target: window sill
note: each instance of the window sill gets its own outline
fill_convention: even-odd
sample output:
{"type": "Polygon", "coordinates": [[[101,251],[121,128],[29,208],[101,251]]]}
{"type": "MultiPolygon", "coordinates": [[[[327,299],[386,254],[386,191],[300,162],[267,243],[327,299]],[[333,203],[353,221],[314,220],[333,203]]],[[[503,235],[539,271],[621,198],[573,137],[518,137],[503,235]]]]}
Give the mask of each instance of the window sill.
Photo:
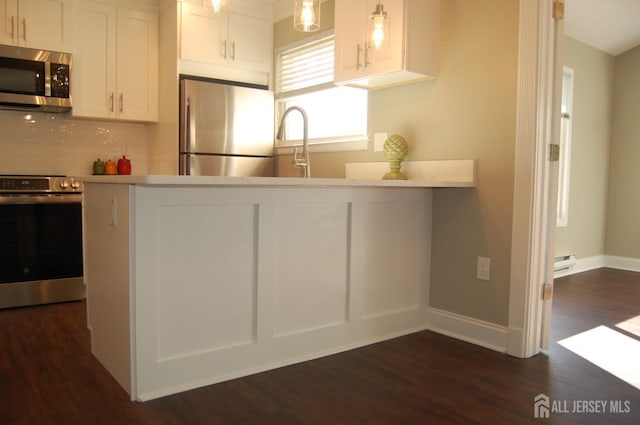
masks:
{"type": "MultiPolygon", "coordinates": [[[[311,153],[360,151],[368,150],[369,139],[365,137],[361,138],[343,139],[336,139],[324,141],[309,141],[309,150],[311,153]]],[[[278,141],[275,150],[276,155],[282,155],[293,154],[293,148],[296,147],[302,148],[302,141],[298,140],[292,141],[278,141]]]]}

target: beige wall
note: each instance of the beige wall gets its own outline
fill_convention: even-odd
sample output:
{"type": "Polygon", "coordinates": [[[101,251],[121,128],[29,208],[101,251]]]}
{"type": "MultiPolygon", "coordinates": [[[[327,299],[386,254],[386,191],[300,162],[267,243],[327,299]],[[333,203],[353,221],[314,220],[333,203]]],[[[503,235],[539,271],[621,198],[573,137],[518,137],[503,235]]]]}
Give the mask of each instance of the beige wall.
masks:
{"type": "MultiPolygon", "coordinates": [[[[442,2],[441,21],[441,73],[436,80],[370,92],[369,104],[369,135],[378,132],[399,133],[409,142],[409,160],[449,159],[478,159],[478,185],[476,189],[436,189],[434,199],[432,269],[431,278],[431,306],[501,325],[507,325],[513,199],[518,33],[518,3],[510,0],[447,0],[442,2]],[[478,256],[491,258],[491,281],[476,280],[476,261],[478,256]]],[[[382,153],[373,153],[371,145],[368,151],[314,154],[312,158],[314,176],[319,177],[344,177],[344,162],[385,160],[382,153]]],[[[276,25],[276,45],[279,30],[276,25]]]]}
{"type": "Polygon", "coordinates": [[[637,117],[640,106],[640,83],[637,76],[640,71],[640,46],[616,57],[611,56],[566,36],[565,41],[565,64],[575,70],[574,101],[569,222],[567,228],[558,228],[556,234],[556,254],[575,253],[579,259],[593,256],[608,255],[640,259],[640,244],[637,239],[640,232],[640,193],[638,186],[640,171],[636,163],[640,155],[640,122],[637,117]]]}
{"type": "Polygon", "coordinates": [[[149,139],[148,152],[149,174],[178,174],[179,106],[179,89],[178,68],[176,59],[178,55],[178,18],[181,5],[173,2],[164,2],[161,6],[159,13],[160,26],[159,45],[159,75],[158,112],[159,122],[149,125],[149,139]]]}
{"type": "MultiPolygon", "coordinates": [[[[475,190],[437,189],[434,198],[433,243],[431,287],[431,306],[502,325],[507,325],[509,292],[514,172],[518,39],[518,2],[506,0],[449,0],[442,2],[442,65],[439,79],[422,85],[420,91],[405,88],[398,91],[395,99],[384,97],[378,99],[393,107],[404,97],[415,105],[406,104],[404,114],[397,114],[396,129],[414,141],[413,153],[423,159],[474,158],[478,160],[478,185],[475,190]],[[476,260],[478,256],[491,257],[491,281],[476,280],[476,260]]],[[[379,104],[373,110],[384,116],[379,104]]]]}
{"type": "Polygon", "coordinates": [[[568,227],[557,228],[555,249],[556,255],[575,254],[578,259],[605,254],[605,230],[609,164],[610,133],[612,118],[612,101],[614,74],[614,60],[612,56],[569,37],[564,38],[564,65],[574,69],[574,91],[572,125],[572,140],[568,227]]]}
{"type": "Polygon", "coordinates": [[[614,115],[612,125],[612,135],[607,226],[606,253],[610,255],[640,259],[640,168],[639,164],[640,157],[640,46],[616,57],[613,101],[614,115]]]}

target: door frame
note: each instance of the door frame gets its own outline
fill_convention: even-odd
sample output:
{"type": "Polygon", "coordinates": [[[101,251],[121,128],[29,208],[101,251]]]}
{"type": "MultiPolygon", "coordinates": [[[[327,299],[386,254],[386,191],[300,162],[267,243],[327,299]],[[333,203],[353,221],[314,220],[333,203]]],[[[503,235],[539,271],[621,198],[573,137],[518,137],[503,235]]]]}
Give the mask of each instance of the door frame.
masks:
{"type": "Polygon", "coordinates": [[[516,128],[516,144],[510,287],[507,344],[507,354],[519,357],[530,357],[540,352],[542,342],[543,317],[549,317],[551,300],[545,302],[542,298],[544,283],[553,284],[553,270],[552,253],[556,221],[551,209],[556,202],[551,198],[558,180],[548,162],[549,145],[559,138],[559,130],[554,123],[554,112],[558,97],[554,95],[554,82],[563,65],[557,63],[556,50],[556,33],[560,27],[553,18],[554,0],[520,0],[519,28],[518,89],[516,128]]]}

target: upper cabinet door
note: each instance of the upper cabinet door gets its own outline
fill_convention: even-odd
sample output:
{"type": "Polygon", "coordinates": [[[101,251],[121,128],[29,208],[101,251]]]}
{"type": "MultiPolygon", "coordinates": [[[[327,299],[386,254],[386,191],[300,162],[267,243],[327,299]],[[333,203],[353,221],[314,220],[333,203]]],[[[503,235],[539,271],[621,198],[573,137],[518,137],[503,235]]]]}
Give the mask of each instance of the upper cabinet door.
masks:
{"type": "Polygon", "coordinates": [[[117,14],[117,45],[116,52],[117,109],[118,119],[142,121],[157,121],[158,85],[158,18],[155,14],[142,11],[119,8],[117,14]]]}
{"type": "Polygon", "coordinates": [[[200,6],[196,6],[186,2],[182,2],[182,27],[180,49],[180,58],[185,60],[218,64],[226,64],[228,58],[230,54],[231,48],[227,39],[228,27],[228,12],[215,13],[200,6]]]}
{"type": "Polygon", "coordinates": [[[243,7],[239,13],[236,9],[214,13],[211,7],[206,7],[201,4],[195,5],[184,0],[181,4],[181,16],[179,66],[180,73],[206,77],[262,84],[269,84],[273,63],[273,26],[270,21],[262,19],[261,9],[243,7]]]}
{"type": "Polygon", "coordinates": [[[151,122],[157,121],[158,109],[158,16],[151,12],[121,8],[86,0],[79,0],[76,9],[76,39],[72,72],[74,76],[71,88],[73,106],[72,115],[76,117],[99,118],[151,122]]]}
{"type": "Polygon", "coordinates": [[[72,30],[71,26],[72,8],[72,0],[0,0],[0,17],[2,24],[0,40],[1,44],[8,44],[46,50],[69,52],[72,48],[72,42],[71,38],[72,30]]]}
{"type": "Polygon", "coordinates": [[[336,0],[335,5],[335,60],[334,77],[336,81],[344,81],[351,80],[363,74],[365,64],[368,59],[365,55],[366,43],[366,12],[367,0],[336,0]]]}
{"type": "Polygon", "coordinates": [[[0,44],[13,45],[17,45],[18,41],[18,29],[19,21],[17,0],[0,0],[0,44]]]}
{"type": "Polygon", "coordinates": [[[388,17],[386,33],[381,48],[376,49],[371,36],[373,27],[369,17],[376,9],[377,0],[336,0],[335,41],[335,83],[366,88],[377,88],[433,78],[437,75],[439,51],[440,0],[385,0],[383,4],[388,17]]]}
{"type": "Polygon", "coordinates": [[[229,31],[228,38],[230,45],[229,55],[230,65],[236,67],[249,69],[271,73],[273,56],[273,44],[272,40],[273,36],[273,26],[270,22],[254,17],[230,13],[229,16],[229,31]]]}
{"type": "Polygon", "coordinates": [[[115,70],[116,62],[116,23],[117,19],[116,8],[112,6],[83,0],[78,3],[76,14],[76,27],[77,35],[73,57],[71,90],[73,105],[72,116],[77,116],[97,118],[116,118],[115,104],[116,78],[115,70]]]}

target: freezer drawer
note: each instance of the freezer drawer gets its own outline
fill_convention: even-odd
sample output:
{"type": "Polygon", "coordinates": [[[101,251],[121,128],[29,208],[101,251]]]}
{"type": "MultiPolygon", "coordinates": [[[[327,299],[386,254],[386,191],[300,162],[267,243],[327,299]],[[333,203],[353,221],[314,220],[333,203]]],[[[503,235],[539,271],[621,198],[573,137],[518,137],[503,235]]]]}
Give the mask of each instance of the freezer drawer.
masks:
{"type": "Polygon", "coordinates": [[[270,177],[274,176],[274,162],[272,157],[251,157],[210,155],[188,154],[180,154],[180,175],[186,175],[219,176],[235,176],[250,177],[257,176],[270,177]]]}

